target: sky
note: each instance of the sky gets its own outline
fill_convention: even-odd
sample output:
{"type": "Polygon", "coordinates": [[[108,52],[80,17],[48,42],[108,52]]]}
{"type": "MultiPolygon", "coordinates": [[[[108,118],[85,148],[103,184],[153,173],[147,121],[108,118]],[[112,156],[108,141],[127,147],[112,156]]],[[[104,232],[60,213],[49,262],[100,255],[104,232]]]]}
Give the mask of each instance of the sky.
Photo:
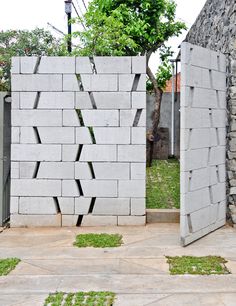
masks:
{"type": "MultiPolygon", "coordinates": [[[[0,30],[15,29],[33,29],[36,27],[42,27],[52,31],[54,35],[58,34],[47,25],[48,22],[64,32],[67,30],[67,18],[64,12],[64,0],[0,0],[0,30]]],[[[192,25],[200,12],[206,1],[207,0],[176,0],[177,5],[176,18],[185,22],[189,29],[192,25]]],[[[171,39],[168,44],[171,46],[176,56],[178,53],[178,47],[185,38],[187,31],[185,31],[180,37],[171,39]]],[[[150,63],[150,67],[155,72],[158,66],[158,53],[152,56],[150,63]]],[[[73,0],[78,12],[85,10],[82,0],[73,0]]],[[[86,6],[89,0],[85,0],[86,6]]],[[[76,17],[75,12],[73,17],[76,17]]]]}

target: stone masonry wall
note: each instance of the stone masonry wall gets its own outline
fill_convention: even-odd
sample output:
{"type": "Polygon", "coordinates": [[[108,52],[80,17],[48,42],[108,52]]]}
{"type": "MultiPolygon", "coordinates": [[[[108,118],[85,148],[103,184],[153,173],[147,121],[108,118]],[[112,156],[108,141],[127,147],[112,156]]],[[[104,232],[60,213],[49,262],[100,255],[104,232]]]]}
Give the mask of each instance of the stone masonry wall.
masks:
{"type": "Polygon", "coordinates": [[[11,163],[11,226],[85,226],[108,225],[138,225],[145,224],[146,115],[146,57],[41,57],[15,57],[12,61],[12,140],[11,163]]]}
{"type": "Polygon", "coordinates": [[[236,224],[236,5],[235,0],[228,0],[224,1],[220,0],[208,0],[194,24],[190,30],[186,38],[187,42],[217,51],[220,51],[227,56],[228,64],[227,94],[228,122],[227,139],[227,180],[228,184],[227,189],[227,198],[229,206],[228,213],[228,217],[236,224]]]}

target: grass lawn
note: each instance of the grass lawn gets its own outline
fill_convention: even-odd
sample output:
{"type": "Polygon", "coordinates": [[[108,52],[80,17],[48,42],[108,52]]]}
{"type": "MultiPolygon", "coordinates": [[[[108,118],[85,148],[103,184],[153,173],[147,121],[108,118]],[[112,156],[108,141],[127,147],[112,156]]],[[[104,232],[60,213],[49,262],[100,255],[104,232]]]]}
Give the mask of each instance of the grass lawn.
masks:
{"type": "Polygon", "coordinates": [[[180,208],[180,170],[179,161],[174,159],[170,159],[168,160],[154,160],[152,167],[147,167],[147,182],[146,189],[147,197],[146,202],[147,208],[158,209],[163,209],[180,208]]]}
{"type": "Polygon", "coordinates": [[[4,276],[9,274],[12,270],[14,270],[17,265],[20,261],[20,259],[16,258],[7,258],[5,259],[0,259],[0,276],[4,276]]]}
{"type": "Polygon", "coordinates": [[[114,302],[115,296],[115,294],[111,292],[83,292],[71,293],[57,292],[49,295],[45,301],[44,306],[63,306],[76,306],[96,306],[94,305],[101,306],[112,306],[114,302]]]}
{"type": "Polygon", "coordinates": [[[198,257],[190,256],[172,257],[166,256],[167,260],[167,262],[169,265],[170,274],[174,275],[191,274],[205,275],[218,274],[228,274],[230,273],[226,266],[224,264],[228,262],[223,258],[218,256],[212,256],[198,257]]]}
{"type": "Polygon", "coordinates": [[[76,241],[74,242],[74,246],[81,247],[79,248],[88,247],[100,248],[111,247],[117,247],[121,246],[122,242],[122,236],[118,234],[105,234],[107,233],[97,234],[90,233],[88,234],[80,234],[76,236],[76,241]]]}

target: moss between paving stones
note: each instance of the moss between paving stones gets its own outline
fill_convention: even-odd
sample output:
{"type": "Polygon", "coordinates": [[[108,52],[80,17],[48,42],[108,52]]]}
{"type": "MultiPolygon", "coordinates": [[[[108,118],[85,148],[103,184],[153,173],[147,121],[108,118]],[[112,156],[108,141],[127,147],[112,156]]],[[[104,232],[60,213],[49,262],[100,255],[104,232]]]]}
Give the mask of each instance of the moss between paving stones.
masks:
{"type": "Polygon", "coordinates": [[[112,306],[114,302],[115,298],[115,294],[112,292],[95,292],[92,291],[88,292],[83,292],[71,293],[57,292],[49,295],[45,301],[44,306],[77,306],[112,306]]]}
{"type": "Polygon", "coordinates": [[[112,247],[117,247],[121,246],[122,242],[122,236],[118,234],[108,234],[104,233],[98,234],[89,233],[87,234],[80,234],[76,236],[76,241],[74,242],[74,246],[76,246],[80,248],[87,247],[101,248],[112,247]]]}
{"type": "Polygon", "coordinates": [[[230,274],[230,272],[224,264],[228,262],[223,258],[218,256],[210,256],[200,257],[188,256],[174,257],[166,256],[167,260],[167,262],[169,265],[169,270],[171,275],[176,275],[191,274],[200,275],[223,274],[230,274]]]}
{"type": "Polygon", "coordinates": [[[9,274],[12,270],[14,270],[17,265],[20,261],[20,259],[16,258],[7,258],[5,259],[0,259],[0,276],[4,276],[9,274]]]}

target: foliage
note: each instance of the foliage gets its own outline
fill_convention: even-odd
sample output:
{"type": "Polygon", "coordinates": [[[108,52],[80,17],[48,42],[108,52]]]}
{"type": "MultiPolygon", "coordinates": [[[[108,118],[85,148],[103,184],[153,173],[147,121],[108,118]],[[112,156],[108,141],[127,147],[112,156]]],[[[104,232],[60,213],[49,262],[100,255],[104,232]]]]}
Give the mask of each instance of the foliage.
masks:
{"type": "Polygon", "coordinates": [[[65,44],[61,41],[55,38],[49,31],[45,31],[44,29],[37,28],[31,31],[25,30],[15,30],[1,31],[0,34],[0,90],[6,90],[6,91],[10,89],[10,85],[9,78],[10,80],[11,58],[14,56],[42,56],[47,55],[51,56],[56,55],[64,55],[67,53],[65,44]]]}
{"type": "Polygon", "coordinates": [[[180,178],[179,180],[180,173],[179,162],[173,158],[168,160],[157,160],[153,161],[152,167],[147,167],[147,184],[146,182],[147,196],[146,202],[147,204],[147,208],[152,209],[162,208],[167,209],[176,208],[180,208],[180,178]]]}
{"type": "Polygon", "coordinates": [[[195,257],[193,256],[172,257],[166,256],[167,260],[167,262],[169,265],[170,272],[172,275],[187,274],[198,274],[202,275],[221,274],[228,274],[230,273],[226,266],[225,265],[227,262],[224,258],[216,256],[195,257]]]}
{"type": "Polygon", "coordinates": [[[115,293],[111,292],[95,292],[92,291],[88,292],[83,292],[71,293],[57,292],[49,295],[46,299],[44,305],[45,306],[53,305],[54,306],[81,306],[96,306],[94,305],[101,306],[112,306],[114,302],[115,298],[115,293]]]}
{"type": "MultiPolygon", "coordinates": [[[[172,66],[169,61],[170,57],[174,56],[173,55],[173,52],[172,52],[170,47],[162,46],[159,51],[160,51],[160,57],[161,63],[158,68],[156,75],[156,79],[158,87],[162,90],[163,90],[166,88],[167,82],[172,76],[172,66]]],[[[153,85],[150,80],[148,80],[147,85],[147,90],[148,92],[152,92],[153,90],[153,85]]]]}
{"type": "Polygon", "coordinates": [[[12,270],[14,270],[17,265],[20,261],[20,259],[16,258],[9,258],[5,259],[0,259],[0,276],[8,275],[12,270]]]}
{"type": "Polygon", "coordinates": [[[175,20],[176,3],[171,0],[111,0],[93,0],[89,3],[88,10],[83,17],[78,20],[80,23],[82,18],[87,31],[73,33],[81,38],[81,43],[76,52],[82,55],[119,55],[143,55],[154,52],[160,47],[171,37],[180,34],[185,27],[184,23],[175,20]]]}
{"type": "Polygon", "coordinates": [[[81,248],[84,247],[92,247],[99,248],[112,247],[116,247],[120,246],[123,242],[122,241],[122,236],[118,234],[105,234],[107,233],[97,234],[90,233],[88,234],[80,234],[76,236],[76,240],[74,243],[74,245],[81,248]]]}

